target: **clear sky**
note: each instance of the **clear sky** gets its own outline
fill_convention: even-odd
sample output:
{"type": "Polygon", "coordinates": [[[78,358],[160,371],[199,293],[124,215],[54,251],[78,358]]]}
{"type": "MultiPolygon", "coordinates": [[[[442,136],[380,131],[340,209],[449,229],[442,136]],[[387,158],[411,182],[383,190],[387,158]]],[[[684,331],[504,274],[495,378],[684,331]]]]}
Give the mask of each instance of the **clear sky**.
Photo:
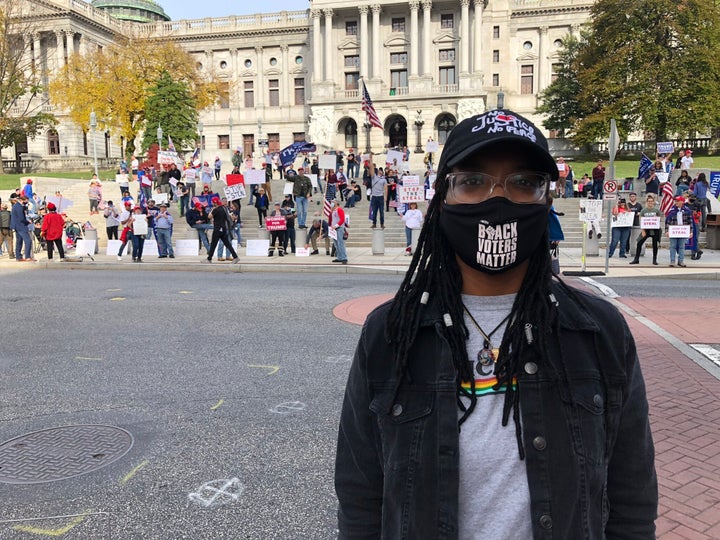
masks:
{"type": "Polygon", "coordinates": [[[200,2],[196,0],[155,0],[173,20],[184,19],[196,19],[208,17],[220,17],[230,15],[241,15],[285,11],[296,11],[308,9],[310,5],[309,0],[273,0],[269,2],[259,2],[251,0],[237,0],[228,2],[227,0],[204,0],[200,2]]]}

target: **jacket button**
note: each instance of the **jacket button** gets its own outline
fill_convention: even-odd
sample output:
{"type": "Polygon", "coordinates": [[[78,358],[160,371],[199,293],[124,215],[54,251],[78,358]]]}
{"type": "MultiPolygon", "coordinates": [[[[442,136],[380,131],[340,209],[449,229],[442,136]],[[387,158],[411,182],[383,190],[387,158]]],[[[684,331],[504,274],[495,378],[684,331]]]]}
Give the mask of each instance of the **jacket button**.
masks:
{"type": "Polygon", "coordinates": [[[403,408],[401,404],[397,403],[393,405],[392,410],[392,415],[397,417],[398,416],[402,414],[403,410],[403,408]]]}
{"type": "Polygon", "coordinates": [[[527,362],[524,367],[525,372],[528,374],[533,375],[537,373],[538,368],[536,363],[532,362],[527,362]]]}
{"type": "Polygon", "coordinates": [[[548,530],[552,528],[552,519],[550,515],[545,514],[540,517],[539,521],[542,528],[548,530]]]}
{"type": "Polygon", "coordinates": [[[541,437],[542,436],[538,436],[534,438],[532,443],[535,449],[541,451],[545,449],[547,445],[545,438],[541,437]]]}
{"type": "Polygon", "coordinates": [[[594,405],[598,408],[601,408],[603,405],[603,398],[599,394],[595,394],[597,395],[594,395],[593,400],[594,405]]]}

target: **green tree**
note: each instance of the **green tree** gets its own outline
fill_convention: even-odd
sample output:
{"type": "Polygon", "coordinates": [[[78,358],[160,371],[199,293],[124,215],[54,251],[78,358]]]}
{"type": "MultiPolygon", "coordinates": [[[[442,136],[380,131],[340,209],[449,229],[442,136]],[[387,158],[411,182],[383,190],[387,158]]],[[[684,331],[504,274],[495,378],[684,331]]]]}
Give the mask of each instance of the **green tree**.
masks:
{"type": "MultiPolygon", "coordinates": [[[[168,71],[162,71],[155,85],[150,89],[145,107],[146,127],[142,143],[143,150],[147,150],[156,140],[156,134],[157,126],[162,126],[164,137],[170,136],[177,149],[194,148],[196,143],[196,130],[198,115],[195,101],[186,82],[173,80],[168,71]]],[[[164,142],[163,147],[167,147],[164,142]]]]}
{"type": "Polygon", "coordinates": [[[542,123],[546,129],[559,131],[562,137],[573,137],[572,130],[575,124],[582,116],[582,111],[579,100],[580,87],[575,66],[575,62],[581,45],[580,40],[569,34],[563,41],[563,45],[559,55],[559,64],[555,80],[541,92],[539,98],[541,105],[537,108],[537,112],[548,116],[542,123]]]}
{"type": "Polygon", "coordinates": [[[720,25],[719,8],[713,0],[599,0],[592,8],[592,21],[587,40],[583,42],[575,63],[580,87],[579,99],[583,117],[575,124],[575,143],[586,143],[606,138],[610,118],[616,118],[621,136],[631,131],[644,132],[656,140],[663,140],[674,134],[688,135],[696,131],[707,131],[720,124],[720,25]]]}
{"type": "Polygon", "coordinates": [[[22,15],[18,3],[11,0],[0,0],[0,150],[28,138],[32,139],[43,130],[56,124],[56,118],[51,114],[44,112],[42,107],[47,101],[43,96],[44,89],[41,84],[41,69],[33,63],[28,36],[32,36],[32,26],[22,15]]]}

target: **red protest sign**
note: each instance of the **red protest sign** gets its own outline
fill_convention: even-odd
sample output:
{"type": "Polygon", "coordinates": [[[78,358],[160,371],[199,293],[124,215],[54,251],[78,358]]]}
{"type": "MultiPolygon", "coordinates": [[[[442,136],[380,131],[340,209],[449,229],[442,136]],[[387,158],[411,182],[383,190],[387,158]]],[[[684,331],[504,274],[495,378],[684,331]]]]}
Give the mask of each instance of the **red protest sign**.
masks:
{"type": "Polygon", "coordinates": [[[226,177],[226,182],[228,186],[230,186],[238,184],[243,184],[244,186],[244,176],[241,174],[227,174],[226,177]]]}
{"type": "Polygon", "coordinates": [[[272,217],[267,217],[265,221],[267,231],[277,231],[286,230],[287,226],[286,220],[284,216],[276,216],[272,217]]]}

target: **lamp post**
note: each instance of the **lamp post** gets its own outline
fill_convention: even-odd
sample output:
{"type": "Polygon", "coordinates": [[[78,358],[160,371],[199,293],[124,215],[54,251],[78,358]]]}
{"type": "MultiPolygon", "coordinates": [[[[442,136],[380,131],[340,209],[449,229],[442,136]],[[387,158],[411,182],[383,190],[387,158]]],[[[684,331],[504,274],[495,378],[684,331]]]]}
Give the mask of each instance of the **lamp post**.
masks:
{"type": "Polygon", "coordinates": [[[229,134],[229,139],[228,146],[230,151],[232,156],[232,147],[233,149],[232,142],[232,136],[233,120],[232,116],[228,116],[229,134]]]}
{"type": "Polygon", "coordinates": [[[505,95],[503,91],[502,90],[497,93],[497,109],[503,109],[504,107],[504,103],[505,95]]]}
{"type": "Polygon", "coordinates": [[[199,140],[200,148],[200,158],[201,166],[203,162],[204,164],[203,157],[203,132],[204,126],[202,122],[198,122],[197,127],[198,132],[200,136],[199,140]]]}
{"type": "Polygon", "coordinates": [[[415,153],[423,153],[423,150],[421,140],[421,133],[422,127],[425,123],[423,119],[421,114],[423,110],[417,110],[417,115],[414,123],[417,129],[417,142],[415,150],[415,153]]]}
{"type": "Polygon", "coordinates": [[[163,131],[159,123],[158,126],[157,131],[156,133],[159,147],[158,150],[162,150],[163,131]]]}
{"type": "Polygon", "coordinates": [[[96,113],[93,110],[90,114],[90,126],[92,131],[93,145],[94,169],[96,177],[98,177],[98,167],[96,147],[96,139],[95,135],[97,126],[98,126],[96,113]]]}
{"type": "Polygon", "coordinates": [[[260,141],[262,137],[263,123],[261,118],[258,118],[257,122],[258,132],[258,142],[257,146],[258,158],[262,157],[262,151],[260,145],[260,141]]]}
{"type": "Polygon", "coordinates": [[[370,133],[372,126],[370,122],[366,120],[363,124],[364,129],[365,127],[366,135],[366,148],[365,152],[366,154],[370,154],[371,153],[370,144],[370,133]]]}

